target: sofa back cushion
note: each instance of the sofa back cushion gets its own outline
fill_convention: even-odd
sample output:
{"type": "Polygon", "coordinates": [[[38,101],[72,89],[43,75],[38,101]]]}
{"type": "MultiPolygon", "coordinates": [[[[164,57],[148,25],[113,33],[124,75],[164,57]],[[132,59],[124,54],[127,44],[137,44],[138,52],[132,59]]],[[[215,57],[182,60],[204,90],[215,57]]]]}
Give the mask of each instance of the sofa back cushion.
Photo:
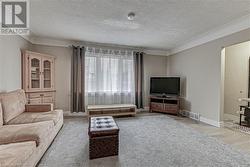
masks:
{"type": "Polygon", "coordinates": [[[2,106],[0,101],[0,126],[4,125],[3,124],[3,119],[2,106]]]}
{"type": "Polygon", "coordinates": [[[22,89],[6,93],[0,95],[0,99],[2,104],[3,120],[4,125],[5,124],[12,119],[19,115],[25,111],[26,98],[24,90],[20,90],[22,89]]]}

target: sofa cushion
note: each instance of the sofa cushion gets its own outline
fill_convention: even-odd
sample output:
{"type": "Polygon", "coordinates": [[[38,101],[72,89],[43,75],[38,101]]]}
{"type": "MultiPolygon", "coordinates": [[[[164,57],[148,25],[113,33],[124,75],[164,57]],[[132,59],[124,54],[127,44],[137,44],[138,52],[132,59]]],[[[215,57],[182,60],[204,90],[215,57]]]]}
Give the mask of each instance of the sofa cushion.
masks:
{"type": "Polygon", "coordinates": [[[35,142],[31,142],[33,141],[29,142],[13,143],[12,144],[0,145],[0,166],[3,167],[12,167],[23,166],[23,165],[35,151],[36,147],[36,146],[35,142]]]}
{"type": "Polygon", "coordinates": [[[4,125],[3,124],[3,118],[2,107],[1,100],[0,103],[0,126],[4,125]]]}
{"type": "Polygon", "coordinates": [[[0,144],[7,144],[21,142],[31,141],[35,141],[37,146],[38,146],[43,138],[48,136],[51,132],[52,133],[54,126],[53,121],[43,121],[45,122],[40,122],[27,124],[13,125],[5,125],[0,128],[0,144]]]}
{"type": "Polygon", "coordinates": [[[53,110],[55,111],[43,112],[24,112],[20,114],[20,115],[15,118],[11,120],[7,123],[8,125],[19,124],[24,124],[37,122],[46,121],[53,121],[55,126],[61,117],[63,117],[63,113],[62,110],[53,110]]]}
{"type": "Polygon", "coordinates": [[[2,104],[3,114],[3,120],[4,124],[5,124],[12,119],[24,112],[25,110],[26,99],[24,90],[17,90],[15,91],[14,91],[6,93],[0,95],[0,99],[2,104]]]}

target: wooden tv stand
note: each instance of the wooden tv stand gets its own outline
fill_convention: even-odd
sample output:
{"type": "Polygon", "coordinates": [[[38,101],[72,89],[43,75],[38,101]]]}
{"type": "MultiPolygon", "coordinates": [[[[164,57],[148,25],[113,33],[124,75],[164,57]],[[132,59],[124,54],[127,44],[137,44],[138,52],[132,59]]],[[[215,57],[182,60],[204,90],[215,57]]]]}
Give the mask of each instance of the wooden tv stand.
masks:
{"type": "Polygon", "coordinates": [[[150,108],[150,112],[160,112],[164,113],[175,114],[177,115],[179,113],[180,99],[178,96],[164,97],[154,96],[150,96],[150,102],[149,106],[150,108]]]}

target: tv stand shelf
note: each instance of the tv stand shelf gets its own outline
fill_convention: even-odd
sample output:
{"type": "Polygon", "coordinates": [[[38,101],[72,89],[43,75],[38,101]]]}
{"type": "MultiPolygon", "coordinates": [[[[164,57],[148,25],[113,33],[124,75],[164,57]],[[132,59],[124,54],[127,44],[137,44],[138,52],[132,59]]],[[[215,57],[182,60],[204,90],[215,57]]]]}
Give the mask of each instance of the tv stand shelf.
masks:
{"type": "Polygon", "coordinates": [[[164,113],[175,114],[177,115],[179,112],[180,98],[177,96],[166,97],[150,96],[150,105],[149,103],[150,108],[150,112],[160,112],[164,113]]]}

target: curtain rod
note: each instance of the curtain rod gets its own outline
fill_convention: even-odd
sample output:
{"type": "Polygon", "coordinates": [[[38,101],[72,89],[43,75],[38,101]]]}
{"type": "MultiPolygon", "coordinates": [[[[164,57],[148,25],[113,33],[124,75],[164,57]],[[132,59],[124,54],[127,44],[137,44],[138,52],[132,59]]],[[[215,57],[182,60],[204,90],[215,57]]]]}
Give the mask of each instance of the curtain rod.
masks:
{"type": "MultiPolygon", "coordinates": [[[[118,45],[113,45],[103,44],[103,45],[99,43],[98,44],[92,43],[86,43],[80,42],[82,43],[74,43],[75,46],[86,47],[87,47],[104,48],[116,50],[126,50],[138,52],[144,52],[145,54],[154,55],[158,55],[167,56],[169,55],[168,50],[161,50],[150,48],[137,47],[133,47],[118,45]]],[[[74,45],[69,46],[71,47],[74,45]]]]}
{"type": "Polygon", "coordinates": [[[78,44],[78,42],[74,44],[69,46],[70,47],[74,46],[87,47],[91,47],[106,48],[121,49],[126,50],[141,51],[146,49],[147,48],[137,47],[123,45],[109,44],[96,43],[86,42],[79,42],[78,44]]]}
{"type": "Polygon", "coordinates": [[[99,49],[103,49],[116,50],[121,50],[136,51],[140,51],[140,52],[144,50],[145,49],[131,48],[124,48],[112,46],[96,46],[82,45],[70,45],[69,47],[71,48],[79,46],[80,47],[85,47],[86,49],[86,47],[99,49]]]}

